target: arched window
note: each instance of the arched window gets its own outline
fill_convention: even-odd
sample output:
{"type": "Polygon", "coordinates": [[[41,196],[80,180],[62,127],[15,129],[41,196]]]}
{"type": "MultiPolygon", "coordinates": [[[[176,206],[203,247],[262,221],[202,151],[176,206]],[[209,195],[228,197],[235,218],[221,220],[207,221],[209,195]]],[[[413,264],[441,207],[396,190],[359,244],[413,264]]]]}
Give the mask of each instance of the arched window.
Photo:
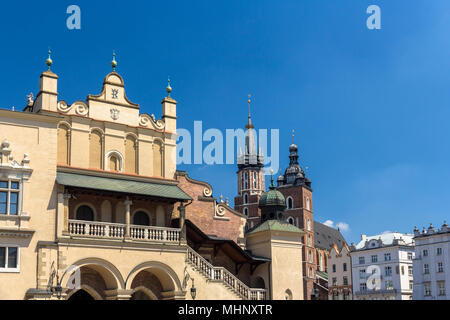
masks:
{"type": "Polygon", "coordinates": [[[306,199],[306,208],[307,210],[311,210],[310,199],[308,196],[306,199]]]}
{"type": "Polygon", "coordinates": [[[119,172],[120,170],[120,162],[119,158],[116,155],[112,154],[109,158],[109,170],[112,171],[119,172]]]}
{"type": "Polygon", "coordinates": [[[89,164],[90,168],[101,169],[102,169],[102,156],[103,152],[102,137],[101,133],[97,131],[92,131],[90,135],[89,154],[89,164]]]}
{"type": "Polygon", "coordinates": [[[253,172],[253,186],[255,190],[257,187],[257,176],[256,172],[253,172]]]}
{"type": "Polygon", "coordinates": [[[87,221],[94,221],[94,213],[91,207],[90,207],[86,205],[81,205],[76,211],[76,220],[87,221]]]}
{"type": "Polygon", "coordinates": [[[290,197],[287,197],[286,202],[287,209],[293,209],[293,201],[292,197],[288,196],[290,197]]]}
{"type": "Polygon", "coordinates": [[[248,189],[248,172],[245,172],[244,175],[244,189],[248,189]]]}
{"type": "Polygon", "coordinates": [[[248,209],[246,206],[243,211],[243,212],[247,217],[249,213],[248,210],[248,209]]]}
{"type": "Polygon", "coordinates": [[[294,225],[294,219],[291,217],[290,216],[287,220],[289,224],[294,225]]]}
{"type": "Polygon", "coordinates": [[[311,231],[311,223],[310,219],[307,219],[307,230],[310,231],[311,231]]]}
{"type": "Polygon", "coordinates": [[[69,141],[70,135],[70,129],[65,125],[60,125],[58,128],[57,156],[58,164],[68,165],[69,163],[69,153],[70,145],[69,141]]]}
{"type": "Polygon", "coordinates": [[[248,202],[248,194],[244,194],[244,204],[247,204],[248,202]]]}
{"type": "Polygon", "coordinates": [[[133,224],[136,225],[148,226],[150,225],[150,221],[149,217],[147,213],[142,211],[139,211],[135,213],[133,217],[133,224]]]}
{"type": "Polygon", "coordinates": [[[135,137],[128,135],[125,142],[125,172],[132,173],[137,173],[137,145],[135,137]]]}
{"type": "Polygon", "coordinates": [[[159,176],[159,177],[163,176],[163,151],[162,144],[159,140],[155,140],[153,144],[153,176],[159,176]]]}

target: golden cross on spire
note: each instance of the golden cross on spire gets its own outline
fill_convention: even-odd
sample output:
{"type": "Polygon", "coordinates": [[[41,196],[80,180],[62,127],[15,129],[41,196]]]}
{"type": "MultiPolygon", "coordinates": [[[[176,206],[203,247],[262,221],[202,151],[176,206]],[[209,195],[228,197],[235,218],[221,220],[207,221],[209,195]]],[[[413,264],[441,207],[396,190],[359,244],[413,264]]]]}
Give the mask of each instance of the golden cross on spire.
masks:
{"type": "Polygon", "coordinates": [[[294,128],[292,131],[292,144],[294,144],[295,132],[294,128]]]}
{"type": "Polygon", "coordinates": [[[117,66],[117,64],[115,50],[113,50],[113,61],[112,59],[111,63],[112,70],[114,73],[117,66]]]}

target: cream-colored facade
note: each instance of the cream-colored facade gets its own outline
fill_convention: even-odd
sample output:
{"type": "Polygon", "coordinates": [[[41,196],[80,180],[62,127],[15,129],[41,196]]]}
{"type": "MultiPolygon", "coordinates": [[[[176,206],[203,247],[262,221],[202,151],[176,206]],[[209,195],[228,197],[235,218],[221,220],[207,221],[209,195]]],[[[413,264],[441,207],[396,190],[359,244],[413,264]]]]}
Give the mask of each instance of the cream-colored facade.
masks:
{"type": "MultiPolygon", "coordinates": [[[[198,199],[193,199],[179,187],[176,178],[176,140],[177,102],[169,95],[162,100],[162,118],[157,120],[154,116],[140,113],[139,105],[126,98],[124,80],[115,70],[105,77],[100,95],[89,95],[85,101],[77,101],[71,104],[58,100],[58,76],[49,69],[41,74],[39,92],[34,100],[30,99],[22,113],[0,109],[0,299],[220,299],[303,299],[301,260],[301,241],[297,234],[278,235],[269,230],[258,234],[249,235],[245,252],[238,245],[223,245],[221,265],[212,265],[213,259],[194,249],[196,240],[188,239],[196,227],[185,226],[185,206],[198,199]]],[[[202,235],[208,245],[214,241],[213,252],[223,244],[202,235]]]]}

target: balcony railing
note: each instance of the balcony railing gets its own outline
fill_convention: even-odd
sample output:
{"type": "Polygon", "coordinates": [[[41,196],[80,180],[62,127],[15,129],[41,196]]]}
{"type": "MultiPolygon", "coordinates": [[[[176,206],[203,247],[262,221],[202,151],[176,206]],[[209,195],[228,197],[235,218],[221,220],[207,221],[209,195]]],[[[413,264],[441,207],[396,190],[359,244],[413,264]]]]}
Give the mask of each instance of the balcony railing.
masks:
{"type": "Polygon", "coordinates": [[[187,257],[187,261],[192,264],[193,264],[195,268],[207,278],[210,280],[222,282],[236,293],[237,295],[246,300],[266,300],[267,290],[263,289],[254,289],[250,288],[237,278],[229,271],[222,267],[216,267],[212,265],[205,259],[191,248],[188,248],[187,257]]]}
{"type": "MultiPolygon", "coordinates": [[[[125,237],[126,233],[126,224],[87,221],[73,220],[69,220],[68,229],[69,234],[73,236],[82,236],[109,239],[121,239],[125,237]]],[[[181,229],[151,226],[142,226],[130,225],[130,238],[136,240],[162,242],[178,243],[180,239],[180,230],[181,229]]]]}
{"type": "Polygon", "coordinates": [[[397,289],[385,289],[381,290],[370,289],[372,290],[366,289],[368,290],[364,290],[355,292],[355,295],[367,295],[372,294],[370,295],[379,294],[393,294],[397,293],[397,289]]]}

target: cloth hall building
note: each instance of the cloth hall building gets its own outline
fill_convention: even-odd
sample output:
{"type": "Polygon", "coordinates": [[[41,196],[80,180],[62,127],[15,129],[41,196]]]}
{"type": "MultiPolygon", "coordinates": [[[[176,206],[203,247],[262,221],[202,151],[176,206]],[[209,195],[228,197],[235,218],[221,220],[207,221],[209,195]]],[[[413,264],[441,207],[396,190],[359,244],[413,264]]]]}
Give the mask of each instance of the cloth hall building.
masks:
{"type": "MultiPolygon", "coordinates": [[[[50,55],[47,61],[48,70],[41,74],[36,99],[31,94],[22,112],[0,109],[0,299],[66,299],[73,300],[96,299],[124,300],[175,299],[245,299],[252,300],[275,299],[303,299],[303,230],[286,222],[284,215],[274,216],[279,207],[268,201],[260,203],[260,209],[268,213],[267,218],[251,231],[246,228],[248,217],[239,210],[234,210],[225,202],[215,200],[211,186],[206,182],[195,180],[176,168],[177,116],[177,102],[170,96],[172,88],[167,86],[167,96],[162,99],[162,119],[140,112],[140,106],[126,97],[124,79],[115,71],[117,64],[115,57],[112,62],[113,71],[106,76],[99,94],[88,95],[86,99],[70,103],[58,99],[58,76],[51,70],[52,62],[50,55]]],[[[272,190],[267,193],[262,189],[259,195],[267,198],[272,190]]]]}

